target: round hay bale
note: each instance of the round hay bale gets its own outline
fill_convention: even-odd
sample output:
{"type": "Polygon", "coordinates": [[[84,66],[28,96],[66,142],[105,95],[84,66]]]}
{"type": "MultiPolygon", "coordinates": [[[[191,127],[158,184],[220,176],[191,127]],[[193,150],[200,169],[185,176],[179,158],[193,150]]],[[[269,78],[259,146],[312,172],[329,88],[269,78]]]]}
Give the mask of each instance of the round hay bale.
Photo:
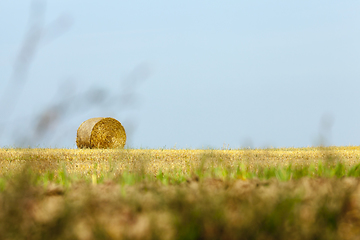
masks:
{"type": "Polygon", "coordinates": [[[77,131],[77,136],[76,143],[78,148],[124,148],[126,141],[126,135],[125,130],[121,123],[115,119],[109,117],[107,118],[100,117],[98,118],[92,118],[85,121],[81,124],[77,131]]]}

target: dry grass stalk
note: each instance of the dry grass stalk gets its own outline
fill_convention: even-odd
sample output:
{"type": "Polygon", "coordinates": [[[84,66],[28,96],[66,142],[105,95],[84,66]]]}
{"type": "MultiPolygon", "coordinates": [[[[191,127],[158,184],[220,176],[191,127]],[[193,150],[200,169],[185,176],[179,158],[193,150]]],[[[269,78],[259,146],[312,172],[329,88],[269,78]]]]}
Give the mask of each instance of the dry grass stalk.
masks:
{"type": "Polygon", "coordinates": [[[107,149],[124,148],[126,141],[126,135],[125,130],[121,123],[115,119],[109,117],[107,118],[100,117],[98,118],[92,118],[85,121],[81,124],[77,131],[77,137],[76,142],[78,148],[109,148],[107,149]]]}

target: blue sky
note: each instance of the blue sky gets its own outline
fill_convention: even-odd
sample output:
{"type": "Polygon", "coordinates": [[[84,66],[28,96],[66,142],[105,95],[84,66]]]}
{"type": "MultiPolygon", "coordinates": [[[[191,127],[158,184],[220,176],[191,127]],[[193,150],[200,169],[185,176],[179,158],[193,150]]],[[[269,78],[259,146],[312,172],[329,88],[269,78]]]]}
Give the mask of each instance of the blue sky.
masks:
{"type": "Polygon", "coordinates": [[[360,113],[359,109],[360,67],[360,1],[214,1],[95,1],[0,1],[0,94],[2,113],[1,117],[0,146],[76,147],[75,143],[76,131],[81,122],[91,117],[110,116],[122,122],[128,134],[128,146],[138,148],[191,148],[294,147],[322,145],[360,145],[360,113]],[[22,50],[34,32],[34,26],[38,27],[40,34],[32,55],[22,50]],[[25,69],[22,75],[15,70],[20,56],[28,56],[25,69]],[[38,128],[49,115],[51,120],[43,132],[38,128]]]}

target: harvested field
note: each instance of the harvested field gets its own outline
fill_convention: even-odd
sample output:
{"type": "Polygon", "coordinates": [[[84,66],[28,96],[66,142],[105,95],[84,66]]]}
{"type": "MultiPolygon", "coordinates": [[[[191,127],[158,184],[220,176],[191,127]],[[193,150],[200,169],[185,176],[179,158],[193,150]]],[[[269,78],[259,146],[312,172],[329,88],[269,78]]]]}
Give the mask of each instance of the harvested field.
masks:
{"type": "Polygon", "coordinates": [[[68,173],[85,174],[93,174],[96,169],[97,173],[112,171],[116,172],[141,170],[149,174],[157,174],[160,170],[163,172],[171,172],[175,171],[184,174],[189,173],[198,167],[203,163],[205,168],[213,167],[226,168],[235,168],[241,164],[251,169],[259,167],[286,167],[290,165],[294,167],[310,166],[312,164],[316,165],[320,162],[332,163],[336,162],[340,162],[349,167],[353,166],[359,163],[360,157],[360,147],[328,147],[326,148],[295,148],[273,149],[237,150],[179,150],[161,149],[157,150],[147,149],[0,149],[0,176],[6,172],[21,168],[25,163],[31,163],[34,169],[38,169],[40,173],[49,170],[54,170],[60,167],[65,168],[68,173]]]}
{"type": "Polygon", "coordinates": [[[360,147],[331,147],[327,148],[232,150],[172,150],[122,149],[118,150],[88,149],[0,149],[0,239],[267,239],[359,239],[360,231],[360,147]]]}

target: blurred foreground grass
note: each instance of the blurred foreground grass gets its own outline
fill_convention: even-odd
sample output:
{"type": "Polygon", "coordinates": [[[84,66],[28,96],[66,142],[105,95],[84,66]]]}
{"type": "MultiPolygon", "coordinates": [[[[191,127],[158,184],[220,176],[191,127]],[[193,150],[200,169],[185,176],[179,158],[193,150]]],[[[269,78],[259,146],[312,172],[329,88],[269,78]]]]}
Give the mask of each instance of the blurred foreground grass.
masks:
{"type": "Polygon", "coordinates": [[[267,239],[357,239],[360,235],[360,147],[330,147],[324,148],[246,150],[101,150],[39,149],[0,149],[0,239],[267,239]]]}

